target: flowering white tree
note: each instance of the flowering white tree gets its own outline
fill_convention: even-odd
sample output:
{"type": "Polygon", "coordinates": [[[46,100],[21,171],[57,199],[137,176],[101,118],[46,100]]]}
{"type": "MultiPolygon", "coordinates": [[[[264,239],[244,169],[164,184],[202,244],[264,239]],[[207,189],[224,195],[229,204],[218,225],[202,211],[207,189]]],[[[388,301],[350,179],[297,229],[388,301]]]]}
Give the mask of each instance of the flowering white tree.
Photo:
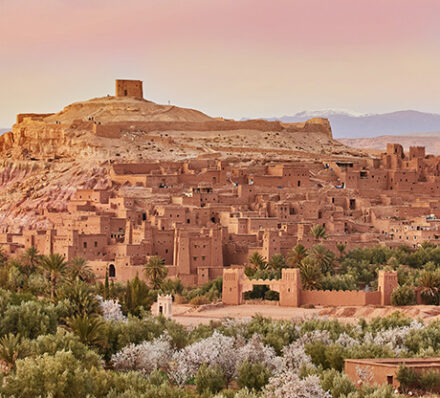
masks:
{"type": "Polygon", "coordinates": [[[229,381],[234,374],[239,357],[238,352],[235,347],[235,338],[226,336],[216,331],[212,336],[194,343],[175,353],[172,359],[170,376],[176,384],[181,385],[196,374],[200,366],[205,363],[210,366],[214,367],[218,364],[229,381]]]}
{"type": "Polygon", "coordinates": [[[273,371],[277,369],[279,365],[279,357],[277,357],[275,350],[270,346],[265,345],[261,336],[255,333],[250,340],[243,345],[237,349],[237,362],[241,363],[241,362],[246,360],[253,363],[260,362],[273,371]]]}
{"type": "Polygon", "coordinates": [[[116,370],[122,371],[137,370],[148,376],[154,369],[160,369],[167,370],[173,354],[173,352],[168,335],[163,335],[151,342],[145,341],[138,345],[131,344],[125,347],[120,351],[113,355],[111,359],[111,363],[116,370]]]}
{"type": "Polygon", "coordinates": [[[313,367],[313,365],[310,356],[305,353],[304,346],[302,343],[295,342],[283,348],[282,353],[282,367],[283,371],[297,374],[303,366],[309,367],[313,367]]]}
{"type": "Polygon", "coordinates": [[[279,398],[281,397],[286,398],[332,398],[330,393],[323,390],[320,384],[320,379],[315,375],[300,379],[296,373],[290,371],[281,374],[270,379],[268,384],[264,390],[264,398],[279,398]]]}
{"type": "Polygon", "coordinates": [[[423,324],[417,321],[413,321],[409,326],[397,327],[385,330],[379,330],[374,336],[371,332],[367,332],[364,337],[364,341],[367,343],[373,343],[381,346],[385,346],[389,348],[394,351],[396,356],[407,351],[404,343],[407,336],[414,330],[418,331],[424,328],[423,324]]]}
{"type": "Polygon", "coordinates": [[[97,297],[101,299],[100,301],[100,305],[103,316],[106,320],[121,321],[126,319],[126,318],[123,314],[121,309],[121,305],[116,301],[114,300],[104,300],[99,296],[97,297]]]}

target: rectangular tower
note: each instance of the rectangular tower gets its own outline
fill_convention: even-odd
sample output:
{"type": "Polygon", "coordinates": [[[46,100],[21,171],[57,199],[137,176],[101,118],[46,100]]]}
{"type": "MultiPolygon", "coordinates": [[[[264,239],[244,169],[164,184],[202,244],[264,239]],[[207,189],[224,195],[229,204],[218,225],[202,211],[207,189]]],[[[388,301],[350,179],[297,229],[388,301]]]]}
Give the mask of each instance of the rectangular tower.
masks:
{"type": "Polygon", "coordinates": [[[116,80],[116,90],[115,97],[132,97],[140,99],[144,98],[143,97],[143,88],[142,86],[143,82],[139,80],[116,80]]]}

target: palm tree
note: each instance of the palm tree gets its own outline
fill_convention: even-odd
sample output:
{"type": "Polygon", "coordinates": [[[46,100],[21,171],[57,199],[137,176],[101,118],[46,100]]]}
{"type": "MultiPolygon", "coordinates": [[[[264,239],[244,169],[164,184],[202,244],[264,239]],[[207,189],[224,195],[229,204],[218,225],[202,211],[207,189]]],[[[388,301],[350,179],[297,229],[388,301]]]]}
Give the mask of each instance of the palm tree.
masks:
{"type": "Polygon", "coordinates": [[[163,281],[166,277],[168,272],[167,268],[164,265],[164,260],[157,256],[152,256],[149,260],[147,264],[144,265],[144,272],[151,285],[153,289],[159,289],[163,281]]]}
{"type": "Polygon", "coordinates": [[[313,226],[310,231],[311,234],[315,239],[320,241],[323,240],[327,239],[327,237],[328,237],[325,229],[326,228],[319,224],[318,224],[314,226],[313,226]]]}
{"type": "Polygon", "coordinates": [[[63,284],[57,291],[57,300],[65,300],[68,302],[72,312],[77,315],[89,315],[101,313],[100,303],[98,298],[92,287],[80,280],[74,280],[76,281],[63,284]]]}
{"type": "Polygon", "coordinates": [[[310,290],[319,289],[321,285],[322,273],[320,269],[309,256],[305,258],[299,265],[300,272],[302,284],[303,289],[310,290]]]}
{"type": "Polygon", "coordinates": [[[38,265],[41,258],[41,255],[39,254],[37,249],[33,246],[28,249],[25,252],[22,258],[22,265],[26,268],[25,272],[29,275],[35,271],[38,265]]]}
{"type": "Polygon", "coordinates": [[[102,318],[96,316],[80,315],[76,315],[69,318],[67,321],[68,328],[77,336],[78,336],[82,343],[88,345],[103,345],[105,342],[105,323],[102,318]]]}
{"type": "Polygon", "coordinates": [[[87,260],[82,257],[74,257],[68,264],[68,269],[69,277],[72,281],[78,279],[89,283],[93,283],[95,279],[95,276],[91,268],[87,264],[87,260]]]}
{"type": "Polygon", "coordinates": [[[320,268],[323,273],[327,273],[333,269],[334,258],[334,254],[323,245],[321,244],[317,244],[312,247],[310,257],[313,262],[320,268]]]}
{"type": "Polygon", "coordinates": [[[150,291],[146,283],[142,281],[137,276],[132,280],[127,282],[125,294],[122,301],[122,305],[124,312],[129,313],[135,316],[140,316],[143,310],[149,310],[151,306],[155,299],[154,292],[150,291]]]}
{"type": "Polygon", "coordinates": [[[10,368],[14,368],[16,360],[23,358],[31,354],[30,346],[24,341],[22,341],[20,334],[15,335],[11,333],[7,335],[3,336],[0,340],[0,368],[1,370],[1,362],[8,372],[10,368]]]}
{"type": "Polygon", "coordinates": [[[281,270],[281,269],[286,267],[286,263],[283,255],[279,254],[274,254],[270,259],[268,263],[268,267],[273,270],[281,270]]]}
{"type": "Polygon", "coordinates": [[[51,254],[47,256],[43,256],[40,260],[40,265],[49,275],[51,286],[51,298],[53,301],[55,294],[55,290],[58,279],[65,275],[66,269],[67,264],[64,257],[58,254],[51,254]]]}
{"type": "Polygon", "coordinates": [[[419,277],[417,283],[420,288],[421,295],[427,304],[432,304],[439,305],[440,281],[440,276],[438,272],[427,271],[423,271],[419,277]]]}
{"type": "Polygon", "coordinates": [[[305,247],[301,244],[297,244],[296,246],[291,249],[287,256],[287,265],[291,266],[292,267],[298,267],[301,262],[307,255],[307,251],[305,247]]]}
{"type": "Polygon", "coordinates": [[[339,256],[341,260],[343,256],[344,256],[346,247],[346,244],[342,243],[337,243],[336,246],[339,252],[339,256]]]}
{"type": "Polygon", "coordinates": [[[262,270],[266,269],[268,264],[267,263],[263,256],[257,252],[254,252],[249,258],[248,260],[250,264],[254,266],[254,268],[258,270],[262,270]]]}

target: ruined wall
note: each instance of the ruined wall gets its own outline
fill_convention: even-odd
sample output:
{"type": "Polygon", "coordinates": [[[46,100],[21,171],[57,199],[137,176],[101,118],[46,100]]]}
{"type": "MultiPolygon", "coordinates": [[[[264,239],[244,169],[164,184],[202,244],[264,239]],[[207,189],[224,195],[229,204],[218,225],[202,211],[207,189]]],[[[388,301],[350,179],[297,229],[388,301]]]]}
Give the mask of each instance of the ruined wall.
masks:
{"type": "Polygon", "coordinates": [[[133,121],[115,122],[104,124],[96,124],[92,127],[96,135],[111,138],[117,138],[121,136],[121,132],[132,129],[139,130],[146,132],[161,131],[230,131],[242,129],[244,130],[273,131],[279,132],[284,131],[293,132],[311,132],[322,133],[331,138],[332,135],[330,126],[327,119],[319,119],[327,122],[320,123],[312,122],[286,124],[276,121],[272,122],[261,120],[236,121],[230,120],[223,121],[217,120],[203,122],[167,121],[135,122],[133,121]]]}

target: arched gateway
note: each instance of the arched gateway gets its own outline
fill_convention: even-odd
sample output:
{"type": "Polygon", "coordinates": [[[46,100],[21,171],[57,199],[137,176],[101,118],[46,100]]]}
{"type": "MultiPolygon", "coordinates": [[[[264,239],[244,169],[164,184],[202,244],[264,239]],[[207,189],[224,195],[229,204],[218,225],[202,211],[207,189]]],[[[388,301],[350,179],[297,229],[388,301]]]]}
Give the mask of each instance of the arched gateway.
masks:
{"type": "Polygon", "coordinates": [[[393,271],[379,271],[379,275],[378,284],[379,290],[371,292],[359,291],[339,291],[317,290],[303,290],[301,280],[299,268],[282,269],[282,278],[278,280],[253,280],[246,277],[243,268],[236,269],[228,269],[223,271],[223,285],[222,300],[224,304],[235,305],[243,304],[244,300],[244,293],[252,290],[255,285],[267,285],[270,289],[279,293],[280,297],[279,304],[282,306],[298,307],[305,304],[342,306],[347,305],[359,306],[366,305],[391,305],[391,295],[394,289],[398,287],[397,273],[393,271]]]}

